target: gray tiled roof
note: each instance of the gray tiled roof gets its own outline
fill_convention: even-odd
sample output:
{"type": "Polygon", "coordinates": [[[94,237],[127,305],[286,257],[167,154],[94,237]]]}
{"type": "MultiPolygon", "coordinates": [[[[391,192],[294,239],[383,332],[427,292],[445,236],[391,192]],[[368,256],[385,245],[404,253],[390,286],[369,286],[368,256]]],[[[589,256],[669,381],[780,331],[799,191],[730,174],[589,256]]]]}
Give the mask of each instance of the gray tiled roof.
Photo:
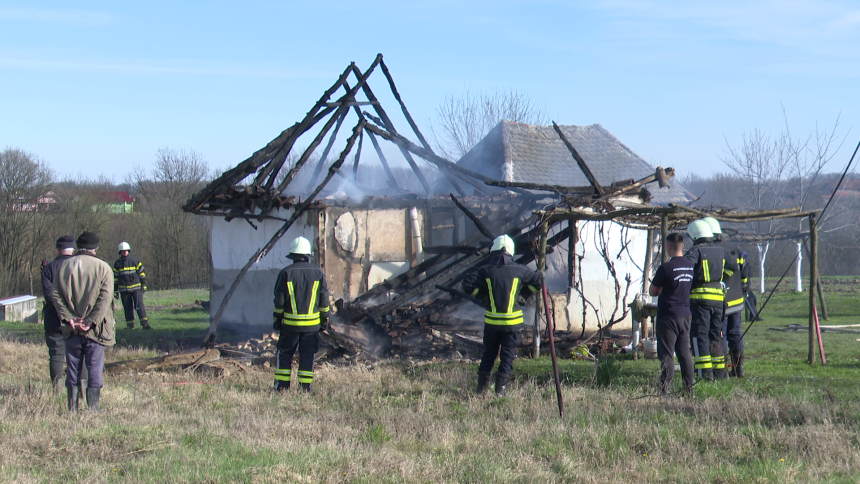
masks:
{"type": "MultiPolygon", "coordinates": [[[[462,166],[500,180],[569,186],[588,186],[589,182],[552,126],[538,126],[502,121],[474,148],[459,161],[462,166]],[[511,163],[506,174],[505,163],[511,163]]],[[[654,173],[656,169],[598,124],[587,126],[561,126],[562,131],[587,164],[601,185],[607,186],[616,181],[644,178],[654,173]]],[[[671,188],[660,189],[655,182],[646,186],[652,195],[652,203],[663,204],[671,202],[686,203],[688,199],[687,192],[673,180],[671,188]]]]}

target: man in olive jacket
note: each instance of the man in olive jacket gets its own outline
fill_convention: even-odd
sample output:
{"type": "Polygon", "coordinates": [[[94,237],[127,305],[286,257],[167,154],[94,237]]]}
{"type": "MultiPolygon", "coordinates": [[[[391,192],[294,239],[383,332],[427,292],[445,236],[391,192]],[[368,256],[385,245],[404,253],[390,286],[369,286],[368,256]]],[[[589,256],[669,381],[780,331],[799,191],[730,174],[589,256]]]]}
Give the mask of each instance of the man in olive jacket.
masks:
{"type": "Polygon", "coordinates": [[[99,237],[91,232],[83,232],[76,241],[78,251],[75,256],[65,261],[54,276],[52,287],[52,298],[61,322],[65,343],[67,369],[66,382],[69,412],[77,412],[78,394],[75,390],[79,383],[83,358],[89,374],[86,396],[88,407],[92,410],[100,413],[100,390],[103,385],[103,374],[105,347],[115,345],[115,323],[112,305],[112,295],[114,283],[112,268],[105,262],[95,256],[99,243],[99,237]]]}

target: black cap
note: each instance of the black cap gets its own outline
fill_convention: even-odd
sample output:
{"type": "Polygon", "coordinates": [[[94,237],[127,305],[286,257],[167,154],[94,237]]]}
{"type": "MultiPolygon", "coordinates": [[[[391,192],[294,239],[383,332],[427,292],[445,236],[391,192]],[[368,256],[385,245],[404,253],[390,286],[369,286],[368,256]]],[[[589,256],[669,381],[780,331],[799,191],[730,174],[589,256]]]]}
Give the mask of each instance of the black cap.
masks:
{"type": "Polygon", "coordinates": [[[94,233],[88,231],[84,231],[77,239],[76,244],[79,249],[86,249],[90,250],[97,249],[100,241],[98,236],[94,233]]]}
{"type": "Polygon", "coordinates": [[[75,241],[74,236],[70,235],[64,235],[57,239],[56,244],[56,249],[69,249],[75,247],[75,241]]]}

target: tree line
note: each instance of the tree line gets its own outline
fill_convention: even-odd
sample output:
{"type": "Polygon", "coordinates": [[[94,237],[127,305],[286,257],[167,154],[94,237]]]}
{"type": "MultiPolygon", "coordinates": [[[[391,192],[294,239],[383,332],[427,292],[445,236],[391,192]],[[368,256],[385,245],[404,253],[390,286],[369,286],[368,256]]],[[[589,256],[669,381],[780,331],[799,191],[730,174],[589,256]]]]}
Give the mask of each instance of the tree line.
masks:
{"type": "Polygon", "coordinates": [[[210,174],[206,163],[198,152],[165,148],[159,150],[151,169],[135,168],[122,184],[103,177],[87,178],[82,175],[59,178],[47,163],[35,155],[18,148],[6,147],[0,154],[0,297],[36,293],[39,286],[41,261],[55,258],[55,240],[66,233],[76,237],[83,231],[94,231],[101,239],[98,256],[111,264],[117,257],[118,242],[127,241],[145,266],[150,289],[207,285],[210,279],[209,220],[183,212],[180,206],[209,180],[210,174]],[[128,192],[134,199],[129,211],[117,192],[128,192]]]}

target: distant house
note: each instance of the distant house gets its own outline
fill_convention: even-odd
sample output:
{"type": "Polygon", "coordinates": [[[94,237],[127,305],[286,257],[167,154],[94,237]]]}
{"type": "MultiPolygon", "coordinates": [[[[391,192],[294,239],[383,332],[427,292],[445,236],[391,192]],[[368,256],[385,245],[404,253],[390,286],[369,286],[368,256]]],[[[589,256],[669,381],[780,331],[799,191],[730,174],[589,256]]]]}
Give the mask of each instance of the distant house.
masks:
{"type": "MultiPolygon", "coordinates": [[[[100,197],[104,203],[106,201],[106,210],[112,213],[133,213],[135,198],[126,191],[110,191],[108,192],[101,192],[100,197]]],[[[94,206],[94,211],[97,209],[94,206]]]]}

